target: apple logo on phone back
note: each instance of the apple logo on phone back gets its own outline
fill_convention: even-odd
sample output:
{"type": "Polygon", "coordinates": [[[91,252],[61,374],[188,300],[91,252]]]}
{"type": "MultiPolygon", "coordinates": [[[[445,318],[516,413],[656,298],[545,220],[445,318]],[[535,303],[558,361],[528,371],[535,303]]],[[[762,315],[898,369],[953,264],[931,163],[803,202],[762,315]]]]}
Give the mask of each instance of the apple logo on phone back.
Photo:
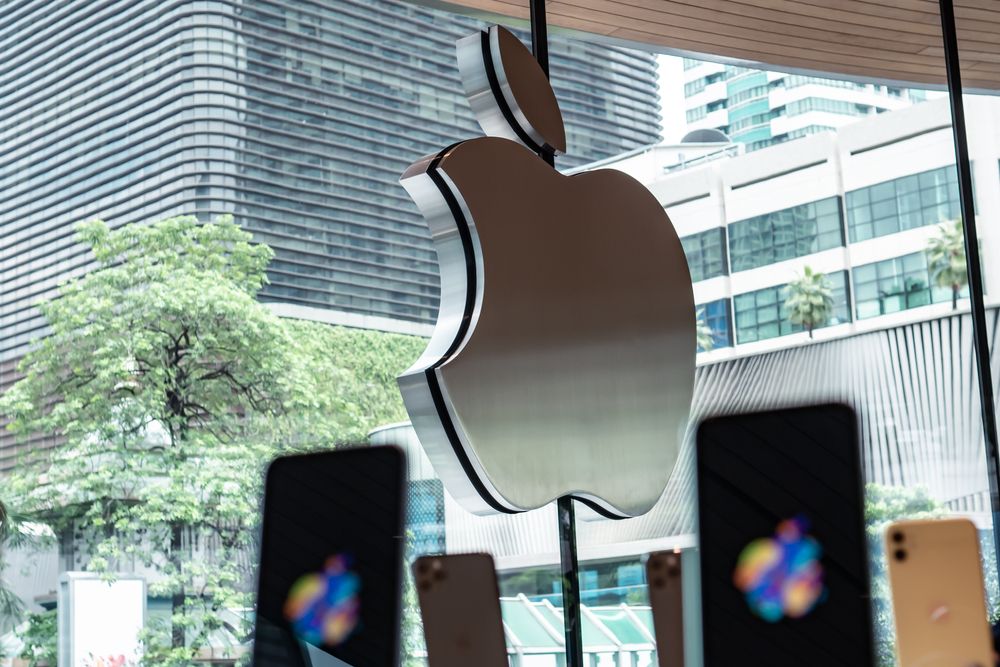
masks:
{"type": "Polygon", "coordinates": [[[508,31],[497,26],[458,41],[458,60],[467,98],[487,137],[459,142],[408,167],[400,180],[427,220],[441,265],[441,306],[434,333],[422,357],[398,379],[404,401],[420,441],[451,494],[475,513],[524,512],[570,494],[606,516],[622,518],[646,513],[663,492],[674,465],[688,418],[695,371],[695,311],[690,275],[679,238],[661,205],[643,185],[620,171],[602,169],[565,177],[538,155],[565,153],[565,133],[559,108],[546,76],[523,44],[508,31]]]}

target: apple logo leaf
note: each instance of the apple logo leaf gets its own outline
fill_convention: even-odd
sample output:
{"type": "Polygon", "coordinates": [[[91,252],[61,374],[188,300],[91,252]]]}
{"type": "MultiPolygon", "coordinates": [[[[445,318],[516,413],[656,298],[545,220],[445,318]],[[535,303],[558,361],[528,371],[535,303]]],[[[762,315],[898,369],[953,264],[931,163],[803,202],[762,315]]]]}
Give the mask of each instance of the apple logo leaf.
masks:
{"type": "Polygon", "coordinates": [[[435,330],[423,355],[397,380],[413,426],[436,471],[456,499],[473,513],[522,512],[569,494],[607,517],[624,518],[647,512],[662,493],[674,466],[690,409],[695,369],[695,310],[690,276],[681,243],[663,208],[643,185],[620,171],[602,169],[565,177],[537,154],[565,152],[565,134],[558,104],[545,76],[526,48],[509,32],[496,26],[458,42],[459,67],[472,108],[488,136],[459,142],[408,167],[400,180],[427,220],[441,265],[441,306],[435,330]]]}

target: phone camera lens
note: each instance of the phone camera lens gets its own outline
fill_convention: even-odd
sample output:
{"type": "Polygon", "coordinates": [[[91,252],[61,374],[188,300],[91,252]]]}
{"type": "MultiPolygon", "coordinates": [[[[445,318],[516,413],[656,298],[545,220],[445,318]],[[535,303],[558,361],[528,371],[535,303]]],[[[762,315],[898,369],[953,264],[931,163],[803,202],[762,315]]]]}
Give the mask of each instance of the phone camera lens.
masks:
{"type": "Polygon", "coordinates": [[[661,578],[658,577],[653,580],[653,586],[656,588],[661,588],[666,585],[665,584],[666,582],[661,578]]]}
{"type": "Polygon", "coordinates": [[[894,556],[897,561],[905,561],[907,556],[907,552],[903,549],[898,549],[894,552],[894,556]]]}
{"type": "Polygon", "coordinates": [[[673,577],[677,577],[679,574],[679,568],[675,565],[671,565],[668,569],[667,571],[669,576],[673,577]]]}
{"type": "Polygon", "coordinates": [[[897,543],[901,543],[905,540],[905,535],[900,531],[893,531],[892,538],[893,542],[897,543]]]}

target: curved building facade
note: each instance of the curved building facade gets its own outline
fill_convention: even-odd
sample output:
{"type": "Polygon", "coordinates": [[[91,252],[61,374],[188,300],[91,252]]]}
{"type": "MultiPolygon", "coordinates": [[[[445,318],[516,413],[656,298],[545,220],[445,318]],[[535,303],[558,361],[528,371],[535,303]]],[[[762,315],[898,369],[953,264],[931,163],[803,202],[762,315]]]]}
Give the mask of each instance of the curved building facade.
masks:
{"type": "MultiPolygon", "coordinates": [[[[417,158],[480,132],[463,97],[454,60],[454,41],[480,26],[475,20],[392,0],[247,1],[199,0],[68,2],[56,8],[44,0],[5,4],[0,20],[0,183],[0,358],[16,357],[45,327],[33,305],[66,279],[85,273],[90,260],[73,239],[73,224],[100,217],[113,226],[191,213],[205,220],[226,212],[276,252],[263,298],[305,313],[342,313],[358,322],[433,323],[438,303],[438,273],[425,222],[398,183],[398,175],[417,158]]],[[[558,164],[566,169],[659,140],[656,62],[653,56],[595,44],[553,40],[550,49],[553,82],[566,118],[570,152],[558,164]]]]}

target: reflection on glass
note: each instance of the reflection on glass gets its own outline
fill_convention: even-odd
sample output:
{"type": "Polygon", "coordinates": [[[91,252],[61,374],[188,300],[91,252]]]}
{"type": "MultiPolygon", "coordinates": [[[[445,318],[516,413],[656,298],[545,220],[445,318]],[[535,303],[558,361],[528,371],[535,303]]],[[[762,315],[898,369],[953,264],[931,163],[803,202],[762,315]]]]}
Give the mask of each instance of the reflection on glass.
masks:
{"type": "MultiPolygon", "coordinates": [[[[5,151],[0,159],[2,262],[0,390],[6,394],[19,375],[17,363],[51,326],[35,306],[62,280],[92,269],[90,256],[73,242],[73,223],[103,215],[114,226],[192,212],[204,221],[224,212],[274,250],[262,299],[282,315],[380,330],[326,328],[323,335],[287,338],[325,373],[310,389],[335,423],[326,442],[363,439],[370,430],[405,419],[393,378],[418,356],[436,312],[439,280],[426,226],[396,182],[409,162],[479,131],[459,91],[452,44],[482,22],[392,0],[332,0],[320,4],[214,3],[165,10],[151,1],[90,17],[90,3],[68,2],[64,20],[33,4],[6,37],[24,49],[3,99],[5,151]]],[[[688,254],[696,296],[714,340],[702,350],[692,417],[826,398],[849,402],[860,414],[878,625],[885,664],[892,661],[879,529],[892,518],[958,512],[980,526],[993,616],[997,587],[968,315],[951,309],[951,289],[939,285],[925,251],[940,222],[958,217],[947,99],[894,84],[841,81],[686,59],[679,61],[583,39],[552,39],[552,79],[568,126],[569,153],[556,166],[569,171],[602,160],[643,180],[666,207],[688,254]],[[837,305],[810,345],[802,328],[789,322],[783,289],[807,265],[829,278],[837,305]]],[[[510,653],[528,666],[558,663],[562,631],[554,512],[549,508],[519,517],[473,517],[456,507],[417,447],[410,452],[409,554],[489,550],[498,562],[510,653]]],[[[625,522],[580,519],[581,593],[590,613],[584,643],[607,665],[616,641],[635,647],[634,667],[653,661],[641,557],[653,549],[694,548],[690,449],[685,451],[661,502],[648,516],[625,522]]],[[[98,525],[71,526],[69,511],[15,520],[17,548],[0,546],[0,580],[25,601],[31,615],[0,620],[0,647],[56,660],[55,580],[59,572],[92,568],[96,554],[85,545],[98,525]]],[[[225,600],[209,622],[170,636],[173,596],[156,571],[174,553],[188,566],[225,552],[227,541],[187,532],[148,565],[137,556],[114,553],[115,568],[148,577],[147,621],[169,649],[205,650],[227,665],[246,653],[249,602],[239,595],[225,600]]],[[[1000,297],[997,224],[1000,204],[1000,150],[996,146],[997,99],[966,97],[988,304],[1000,297]]],[[[24,501],[8,482],[27,456],[63,450],[64,432],[0,433],[0,500],[21,511],[24,501]]],[[[225,534],[238,546],[231,591],[251,591],[253,522],[225,534]]],[[[213,482],[256,475],[241,446],[201,472],[213,482]]],[[[408,589],[404,647],[408,667],[424,664],[414,597],[408,589]]],[[[304,420],[284,445],[301,445],[316,425],[304,420]]],[[[123,357],[115,372],[133,369],[122,330],[123,357]]],[[[413,437],[390,429],[385,441],[413,437]]],[[[988,326],[997,328],[997,310],[989,309],[988,326]]],[[[238,507],[254,508],[249,491],[238,507]]]]}

